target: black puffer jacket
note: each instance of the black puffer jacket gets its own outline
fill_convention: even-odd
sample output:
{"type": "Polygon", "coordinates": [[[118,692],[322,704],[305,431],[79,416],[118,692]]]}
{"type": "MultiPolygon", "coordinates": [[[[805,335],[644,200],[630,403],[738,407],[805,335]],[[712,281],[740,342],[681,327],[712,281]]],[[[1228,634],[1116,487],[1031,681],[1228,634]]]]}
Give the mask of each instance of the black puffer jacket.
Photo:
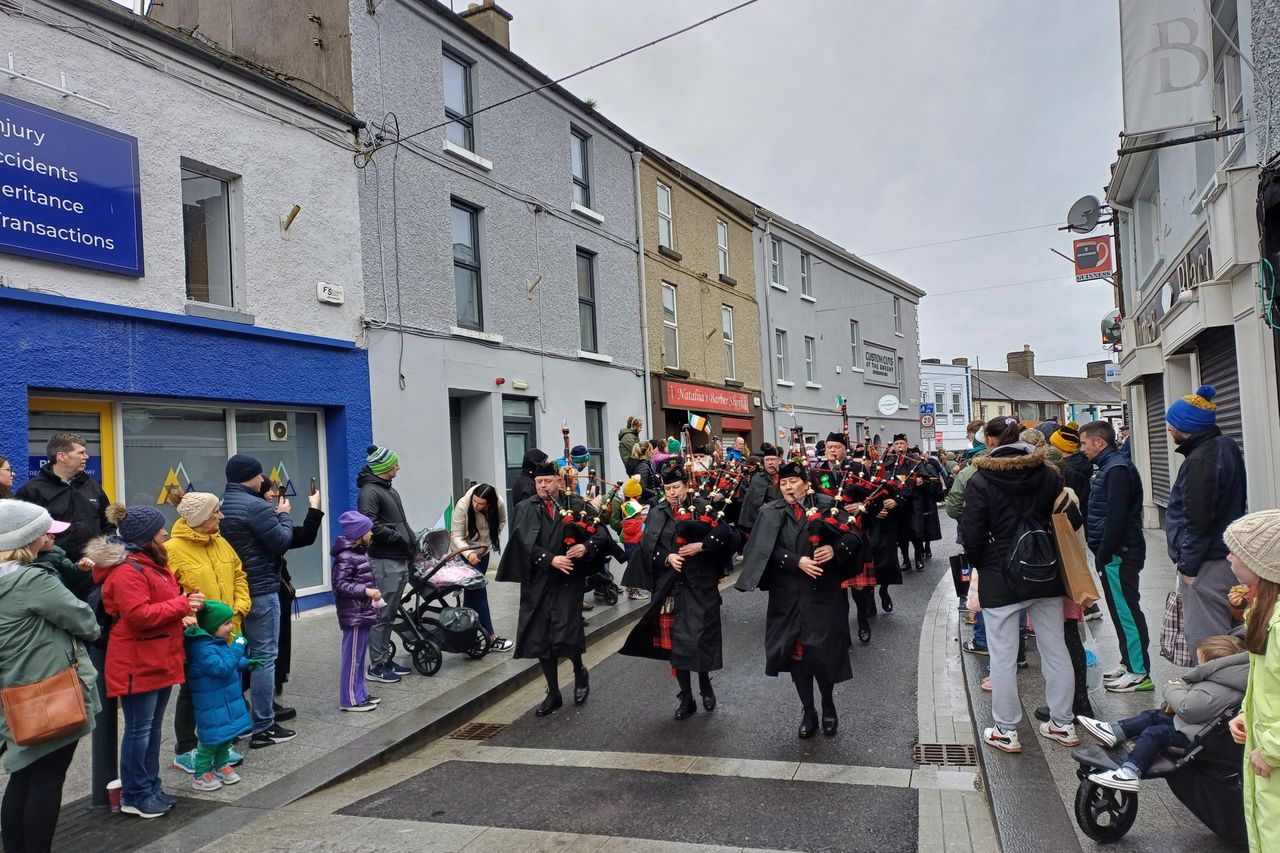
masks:
{"type": "MultiPolygon", "coordinates": [[[[1045,459],[1044,450],[1020,442],[995,448],[988,456],[974,458],[973,463],[977,469],[967,485],[964,495],[964,512],[960,519],[961,538],[966,552],[979,575],[979,598],[982,608],[993,608],[1019,603],[1022,599],[1011,590],[1005,578],[1005,571],[1020,517],[1026,517],[1052,531],[1052,512],[1055,501],[1062,488],[1062,477],[1045,459]]],[[[1038,598],[1065,594],[1060,581],[1041,592],[1038,598]]]]}
{"type": "Polygon", "coordinates": [[[366,465],[357,476],[358,496],[358,510],[373,521],[373,539],[368,551],[371,558],[406,560],[412,559],[416,552],[416,538],[407,521],[400,497],[390,482],[375,475],[366,465]]]}
{"type": "Polygon", "coordinates": [[[116,528],[107,521],[105,513],[109,501],[101,486],[84,472],[77,473],[68,484],[54,473],[50,464],[45,464],[37,475],[22,485],[14,496],[18,499],[44,507],[55,520],[70,522],[71,528],[55,536],[55,544],[64,550],[68,558],[74,562],[82,558],[85,545],[96,537],[114,532],[116,528]]]}

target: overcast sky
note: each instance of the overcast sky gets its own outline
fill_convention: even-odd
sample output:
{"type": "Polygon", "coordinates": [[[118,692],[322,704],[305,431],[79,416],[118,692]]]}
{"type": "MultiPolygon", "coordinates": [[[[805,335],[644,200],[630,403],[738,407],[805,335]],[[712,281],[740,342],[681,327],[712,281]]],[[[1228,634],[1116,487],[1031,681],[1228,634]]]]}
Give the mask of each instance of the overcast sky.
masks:
{"type": "MultiPolygon", "coordinates": [[[[603,114],[646,142],[751,199],[816,231],[929,292],[921,307],[921,357],[970,356],[988,369],[1004,369],[1004,355],[1029,343],[1036,352],[1038,372],[1083,376],[1085,362],[1103,357],[1098,324],[1114,302],[1106,282],[1075,283],[1072,266],[1049,249],[1070,253],[1071,236],[1052,227],[910,251],[887,250],[1063,221],[1071,203],[1086,193],[1102,197],[1121,127],[1117,10],[1114,2],[1058,3],[994,0],[963,4],[948,0],[760,0],[755,5],[567,83],[579,97],[596,99],[603,114]],[[1049,277],[1044,281],[970,292],[950,293],[1049,277]]],[[[512,15],[512,50],[554,78],[735,5],[731,0],[498,0],[512,15]]]]}

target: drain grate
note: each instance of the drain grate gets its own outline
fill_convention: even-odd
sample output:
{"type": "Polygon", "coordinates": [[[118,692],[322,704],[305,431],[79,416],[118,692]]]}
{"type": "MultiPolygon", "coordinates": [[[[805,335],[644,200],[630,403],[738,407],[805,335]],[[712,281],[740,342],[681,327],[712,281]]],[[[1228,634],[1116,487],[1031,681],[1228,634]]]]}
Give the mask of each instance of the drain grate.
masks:
{"type": "Polygon", "coordinates": [[[913,759],[915,763],[921,765],[953,766],[977,766],[977,754],[976,747],[971,744],[952,744],[918,743],[913,746],[913,759]]]}
{"type": "Polygon", "coordinates": [[[448,735],[449,739],[476,741],[488,740],[500,733],[507,728],[508,724],[486,723],[477,722],[465,725],[448,735]]]}

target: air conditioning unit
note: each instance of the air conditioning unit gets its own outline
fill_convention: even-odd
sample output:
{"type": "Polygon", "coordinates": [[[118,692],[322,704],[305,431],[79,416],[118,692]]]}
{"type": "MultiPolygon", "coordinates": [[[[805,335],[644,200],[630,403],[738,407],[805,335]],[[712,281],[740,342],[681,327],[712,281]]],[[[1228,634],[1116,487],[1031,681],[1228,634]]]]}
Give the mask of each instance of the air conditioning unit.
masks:
{"type": "Polygon", "coordinates": [[[289,428],[287,420],[272,420],[268,422],[268,437],[271,442],[283,442],[289,440],[289,428]]]}

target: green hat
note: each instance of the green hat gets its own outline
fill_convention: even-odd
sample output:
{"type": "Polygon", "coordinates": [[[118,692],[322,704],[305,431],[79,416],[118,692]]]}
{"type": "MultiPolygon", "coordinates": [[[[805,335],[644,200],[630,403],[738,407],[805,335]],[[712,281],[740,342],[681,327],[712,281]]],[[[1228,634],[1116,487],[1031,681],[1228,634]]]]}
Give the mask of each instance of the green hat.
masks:
{"type": "Polygon", "coordinates": [[[367,450],[366,463],[373,474],[380,475],[389,471],[398,464],[398,456],[395,451],[374,445],[370,445],[367,450]]]}
{"type": "Polygon", "coordinates": [[[678,455],[681,451],[681,444],[678,439],[669,437],[667,440],[667,450],[669,454],[678,455]]]}
{"type": "Polygon", "coordinates": [[[233,619],[235,615],[234,610],[228,605],[222,602],[214,600],[206,600],[203,608],[197,614],[197,622],[200,628],[212,636],[221,625],[233,619]]]}

